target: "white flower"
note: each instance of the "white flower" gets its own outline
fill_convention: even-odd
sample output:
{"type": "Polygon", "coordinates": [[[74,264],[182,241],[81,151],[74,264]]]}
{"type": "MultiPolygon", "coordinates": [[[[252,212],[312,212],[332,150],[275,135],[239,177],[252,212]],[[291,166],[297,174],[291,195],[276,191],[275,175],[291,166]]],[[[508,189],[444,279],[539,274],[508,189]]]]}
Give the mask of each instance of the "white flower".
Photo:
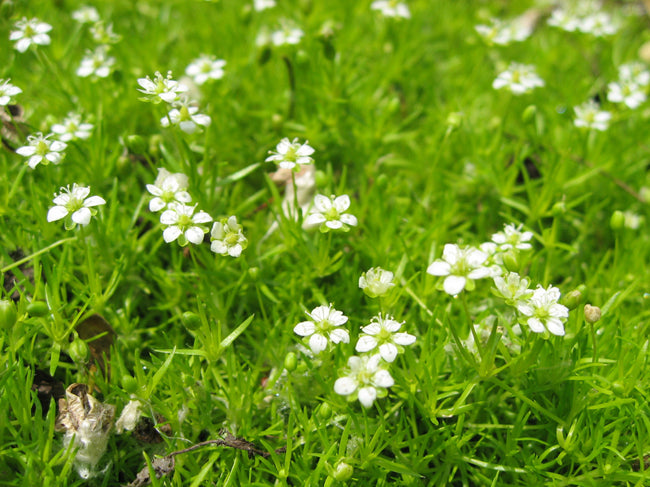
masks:
{"type": "Polygon", "coordinates": [[[561,295],[559,289],[550,285],[546,290],[540,286],[537,288],[527,302],[521,303],[516,307],[522,314],[528,317],[527,323],[533,332],[537,333],[541,333],[547,330],[551,333],[558,336],[563,336],[565,332],[563,324],[568,316],[568,308],[558,303],[561,295]]]}
{"type": "Polygon", "coordinates": [[[416,337],[405,332],[397,333],[403,323],[395,321],[392,316],[388,315],[384,317],[380,314],[372,319],[369,325],[362,327],[363,334],[361,334],[355,348],[356,351],[362,353],[368,352],[378,347],[380,356],[387,362],[393,362],[399,352],[403,351],[403,346],[407,346],[415,343],[416,337]]]}
{"type": "Polygon", "coordinates": [[[321,232],[327,232],[330,230],[339,230],[348,231],[350,226],[356,226],[358,222],[356,216],[344,212],[346,212],[350,206],[350,198],[346,195],[336,197],[333,195],[329,198],[319,194],[314,197],[314,207],[311,212],[305,219],[306,226],[313,226],[320,225],[321,232]]]}
{"type": "Polygon", "coordinates": [[[157,212],[167,208],[172,205],[177,203],[184,204],[192,202],[191,197],[187,191],[188,185],[188,177],[181,173],[171,173],[164,168],[160,168],[159,173],[154,183],[145,185],[147,189],[154,197],[150,202],[149,207],[150,211],[157,212]]]}
{"type": "Polygon", "coordinates": [[[638,214],[628,210],[628,211],[623,212],[624,220],[624,227],[632,230],[636,230],[644,223],[645,219],[644,217],[638,214]]]}
{"type": "Polygon", "coordinates": [[[254,0],[253,5],[254,9],[257,11],[262,11],[266,9],[272,8],[276,6],[276,4],[275,0],[254,0]]]}
{"type": "Polygon", "coordinates": [[[101,45],[96,48],[95,51],[87,51],[86,55],[82,60],[80,65],[76,72],[79,77],[85,77],[94,76],[100,78],[107,78],[111,72],[112,67],[115,63],[115,58],[111,56],[108,56],[108,46],[101,45]]]}
{"type": "Polygon", "coordinates": [[[392,282],[394,275],[392,272],[385,270],[379,267],[375,268],[371,268],[366,272],[363,273],[359,279],[359,288],[361,288],[365,294],[372,298],[385,295],[395,284],[392,282]]]}
{"type": "Polygon", "coordinates": [[[513,94],[518,95],[528,92],[535,88],[544,86],[544,81],[536,74],[534,66],[521,64],[512,62],[509,66],[507,70],[499,74],[492,84],[494,89],[508,88],[513,94]]]}
{"type": "Polygon", "coordinates": [[[98,21],[91,26],[90,31],[94,41],[98,44],[115,44],[121,40],[121,36],[117,34],[113,31],[113,24],[106,24],[102,21],[98,21]]]}
{"type": "Polygon", "coordinates": [[[300,170],[300,166],[313,163],[313,158],[309,157],[315,152],[312,147],[308,145],[308,140],[301,144],[296,137],[290,142],[288,138],[284,138],[276,145],[276,151],[268,151],[271,155],[264,160],[267,162],[275,162],[280,168],[300,170]]]}
{"type": "Polygon", "coordinates": [[[579,127],[604,131],[608,128],[611,117],[611,112],[600,110],[600,106],[592,100],[589,101],[579,106],[574,107],[576,117],[574,121],[575,126],[579,127]]]}
{"type": "Polygon", "coordinates": [[[559,7],[554,9],[547,21],[548,25],[560,28],[566,31],[572,32],[578,30],[581,20],[582,19],[574,14],[574,13],[559,7]]]}
{"type": "Polygon", "coordinates": [[[646,101],[646,95],[644,89],[634,82],[621,80],[620,82],[613,82],[608,84],[608,92],[607,97],[609,101],[616,103],[623,103],[627,106],[632,109],[636,108],[646,101]]]}
{"type": "Polygon", "coordinates": [[[248,242],[242,231],[242,226],[238,224],[236,216],[231,216],[226,220],[219,222],[215,222],[211,231],[211,251],[223,255],[229,255],[232,257],[239,257],[243,251],[248,247],[248,242]]]}
{"type": "Polygon", "coordinates": [[[148,96],[140,99],[143,101],[150,101],[156,104],[162,101],[171,103],[179,99],[179,94],[188,91],[188,87],[172,79],[172,73],[169,71],[166,78],[162,76],[160,72],[156,72],[153,80],[148,77],[138,79],[138,83],[142,89],[138,90],[148,96]]]}
{"type": "Polygon", "coordinates": [[[173,103],[176,108],[172,108],[166,117],[161,118],[161,124],[163,127],[167,127],[171,124],[178,125],[180,129],[189,134],[195,133],[199,125],[206,127],[211,124],[211,119],[208,115],[196,113],[199,111],[198,106],[192,106],[190,101],[184,97],[180,101],[173,103]]]}
{"type": "Polygon", "coordinates": [[[446,276],[443,285],[444,291],[451,295],[455,296],[461,292],[468,285],[473,288],[473,280],[484,278],[490,276],[491,272],[489,268],[483,266],[483,263],[489,258],[487,254],[475,248],[470,247],[462,248],[455,244],[445,244],[443,252],[442,260],[435,260],[427,269],[427,273],[436,276],[446,276]]]}
{"type": "Polygon", "coordinates": [[[163,232],[163,238],[166,243],[172,242],[178,239],[181,246],[185,246],[189,242],[197,245],[202,243],[204,234],[208,232],[208,228],[202,225],[203,224],[212,222],[212,218],[208,213],[201,211],[194,213],[196,206],[190,206],[182,204],[174,204],[161,214],[160,222],[168,227],[163,232]]]}
{"type": "Polygon", "coordinates": [[[276,46],[291,45],[295,45],[299,43],[304,34],[302,30],[294,25],[290,22],[285,20],[286,21],[281,21],[280,29],[273,31],[270,35],[270,42],[276,46]]]}
{"type": "Polygon", "coordinates": [[[91,123],[81,123],[81,115],[70,112],[61,124],[56,124],[52,126],[51,131],[59,136],[60,140],[65,142],[77,139],[85,139],[89,138],[94,127],[91,123]]]}
{"type": "Polygon", "coordinates": [[[17,21],[14,27],[18,30],[11,31],[9,39],[12,41],[16,41],[14,48],[20,52],[25,52],[32,44],[39,45],[50,45],[50,38],[47,33],[52,29],[52,26],[36,18],[28,19],[24,16],[21,20],[17,21]]]}
{"type": "Polygon", "coordinates": [[[72,223],[71,225],[66,224],[66,228],[70,229],[76,224],[85,226],[89,223],[91,218],[96,212],[92,207],[106,204],[105,200],[98,196],[94,196],[88,197],[90,191],[90,187],[79,186],[75,183],[70,190],[69,186],[60,188],[60,193],[52,200],[56,206],[49,209],[47,216],[47,221],[51,222],[60,220],[70,215],[72,223]]]}
{"type": "Polygon", "coordinates": [[[530,281],[526,278],[522,278],[518,273],[510,272],[505,277],[497,276],[493,278],[498,295],[505,299],[506,303],[511,306],[516,307],[521,304],[525,304],[533,293],[533,291],[528,288],[530,281]]]}
{"type": "Polygon", "coordinates": [[[116,433],[120,434],[124,431],[133,431],[135,428],[142,413],[141,409],[143,404],[138,400],[131,399],[123,409],[121,414],[115,424],[116,433]]]}
{"type": "Polygon", "coordinates": [[[49,133],[46,137],[41,133],[27,136],[28,145],[18,148],[16,151],[20,156],[29,157],[27,164],[33,169],[40,163],[44,165],[51,163],[56,164],[60,163],[64,155],[62,151],[67,147],[66,143],[56,140],[49,140],[54,135],[49,133]]]}
{"type": "Polygon", "coordinates": [[[93,7],[84,5],[79,8],[72,13],[72,18],[76,21],[80,23],[94,23],[99,21],[100,19],[98,11],[93,7]]]}
{"type": "Polygon", "coordinates": [[[528,243],[533,237],[533,233],[529,231],[521,231],[523,225],[506,224],[503,232],[498,232],[492,235],[492,241],[499,246],[499,250],[504,251],[512,249],[523,250],[528,250],[532,248],[532,244],[528,243]]]}
{"type": "Polygon", "coordinates": [[[411,16],[410,11],[406,3],[395,0],[375,0],[371,5],[371,9],[380,11],[385,17],[410,18],[411,16]]]}
{"type": "Polygon", "coordinates": [[[12,102],[12,97],[18,94],[22,93],[22,89],[11,84],[9,79],[5,80],[0,78],[0,106],[6,106],[12,102]]]}
{"type": "Polygon", "coordinates": [[[387,393],[386,388],[390,387],[394,385],[394,380],[388,371],[380,367],[381,358],[379,354],[371,356],[353,356],[349,358],[347,375],[336,380],[334,386],[334,390],[337,394],[348,396],[352,394],[356,391],[358,399],[363,406],[367,408],[371,407],[374,401],[378,397],[384,397],[387,393]]]}
{"type": "Polygon", "coordinates": [[[227,64],[225,60],[218,59],[214,56],[202,55],[200,57],[192,61],[187,67],[185,73],[192,78],[197,85],[202,85],[207,81],[221,79],[224,75],[223,67],[227,64]]]}
{"type": "Polygon", "coordinates": [[[485,39],[488,44],[507,45],[514,41],[522,41],[529,37],[531,33],[531,27],[521,22],[516,21],[506,22],[500,19],[495,18],[491,20],[491,25],[476,25],[475,30],[485,39]]]}
{"type": "Polygon", "coordinates": [[[577,29],[578,30],[584,33],[588,33],[598,37],[612,35],[617,32],[619,27],[617,23],[615,23],[610,15],[605,12],[595,12],[595,13],[585,16],[578,22],[577,29]]]}
{"type": "Polygon", "coordinates": [[[631,62],[618,66],[619,78],[624,82],[631,82],[644,87],[650,85],[650,71],[648,71],[643,63],[639,62],[631,62]]]}
{"type": "Polygon", "coordinates": [[[297,324],[294,328],[294,332],[300,336],[305,337],[309,337],[309,348],[316,354],[322,352],[327,347],[328,341],[337,344],[341,342],[345,343],[349,343],[349,335],[348,331],[339,327],[349,320],[342,312],[334,309],[331,304],[328,306],[320,306],[313,309],[311,313],[305,313],[312,319],[309,321],[304,321],[297,324]]]}

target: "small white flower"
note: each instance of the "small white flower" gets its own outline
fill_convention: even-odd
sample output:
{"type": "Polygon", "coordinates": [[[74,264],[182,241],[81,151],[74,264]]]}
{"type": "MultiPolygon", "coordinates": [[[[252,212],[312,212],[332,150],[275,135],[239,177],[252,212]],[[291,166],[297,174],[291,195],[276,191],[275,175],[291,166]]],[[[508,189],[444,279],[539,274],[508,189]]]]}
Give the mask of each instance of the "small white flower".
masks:
{"type": "Polygon", "coordinates": [[[121,40],[121,36],[117,34],[113,31],[113,24],[106,24],[102,21],[98,21],[91,26],[90,31],[94,41],[98,44],[115,44],[121,40]]]}
{"type": "Polygon", "coordinates": [[[27,163],[33,170],[39,163],[47,166],[50,162],[54,164],[60,163],[64,155],[62,151],[67,147],[66,143],[56,140],[49,140],[55,134],[49,134],[45,136],[41,133],[27,136],[28,145],[18,148],[15,152],[24,157],[29,157],[27,163]]]}
{"type": "Polygon", "coordinates": [[[636,230],[644,223],[645,219],[643,216],[628,210],[628,211],[623,212],[624,220],[624,227],[632,230],[636,230]]]}
{"type": "Polygon", "coordinates": [[[392,282],[394,275],[392,272],[385,270],[379,267],[375,268],[371,268],[366,272],[363,273],[359,279],[359,288],[361,288],[365,294],[372,298],[385,295],[395,284],[392,282]]]}
{"type": "Polygon", "coordinates": [[[507,45],[514,41],[522,41],[529,37],[531,33],[531,27],[515,20],[510,22],[505,22],[500,19],[495,18],[491,20],[491,25],[476,25],[475,30],[485,39],[488,44],[507,45]]]}
{"type": "Polygon", "coordinates": [[[350,205],[350,198],[346,195],[327,197],[319,194],[314,197],[314,207],[306,218],[304,223],[309,227],[319,225],[322,232],[327,232],[330,230],[339,230],[348,231],[350,226],[356,226],[358,223],[356,216],[346,213],[350,205]]]}
{"type": "Polygon", "coordinates": [[[50,45],[50,38],[47,33],[52,29],[52,26],[36,18],[28,19],[24,16],[21,20],[17,21],[14,27],[18,30],[11,31],[9,39],[12,41],[16,41],[14,48],[20,52],[25,52],[32,44],[37,45],[50,45]]]}
{"type": "Polygon", "coordinates": [[[517,308],[519,312],[528,317],[527,323],[531,330],[536,333],[542,333],[547,330],[551,333],[558,336],[563,336],[565,332],[563,324],[568,316],[568,308],[558,303],[561,294],[558,288],[550,286],[546,289],[540,286],[536,289],[528,301],[518,304],[517,308]]]}
{"type": "Polygon", "coordinates": [[[536,74],[534,66],[521,64],[512,62],[509,66],[507,70],[499,74],[492,84],[494,89],[508,88],[513,94],[518,95],[528,92],[535,88],[544,86],[544,81],[536,74]]]}
{"type": "Polygon", "coordinates": [[[178,100],[181,93],[188,91],[188,87],[172,79],[172,73],[169,71],[166,78],[162,76],[160,72],[156,72],[153,80],[149,77],[137,79],[141,89],[138,90],[148,96],[140,99],[143,101],[149,101],[156,104],[164,101],[168,103],[172,103],[178,100]]]}
{"type": "Polygon", "coordinates": [[[612,114],[607,111],[600,110],[600,106],[592,100],[589,101],[579,106],[574,107],[576,117],[574,121],[575,126],[582,128],[592,129],[601,131],[605,131],[608,127],[612,114]]]}
{"type": "Polygon", "coordinates": [[[582,18],[578,23],[577,30],[599,37],[611,35],[615,34],[618,31],[619,27],[608,13],[604,12],[596,12],[582,18]]]}
{"type": "Polygon", "coordinates": [[[276,6],[276,4],[275,0],[254,0],[253,5],[254,9],[257,11],[262,11],[266,9],[272,8],[276,6]]]}
{"type": "Polygon", "coordinates": [[[170,243],[178,239],[180,245],[185,246],[189,242],[197,245],[203,242],[203,235],[209,231],[203,224],[212,222],[212,218],[208,213],[201,211],[195,214],[196,205],[192,206],[181,204],[177,204],[170,207],[160,215],[160,222],[168,227],[163,232],[163,238],[166,243],[170,243]]]}
{"type": "Polygon", "coordinates": [[[387,393],[386,389],[394,385],[394,380],[388,371],[380,366],[381,357],[377,354],[372,356],[353,356],[349,358],[347,375],[336,380],[334,387],[334,391],[340,395],[349,396],[357,391],[357,397],[361,404],[367,408],[371,407],[375,399],[379,397],[385,397],[387,393]]]}
{"type": "Polygon", "coordinates": [[[407,18],[407,19],[411,17],[410,11],[406,3],[395,0],[375,0],[371,5],[371,9],[380,11],[384,16],[388,17],[403,18],[407,18]]]}
{"type": "Polygon", "coordinates": [[[61,124],[56,124],[52,126],[51,131],[56,134],[57,134],[60,140],[65,142],[77,139],[85,139],[89,138],[94,127],[91,123],[82,123],[81,119],[81,115],[70,112],[61,124]]]}
{"type": "Polygon", "coordinates": [[[75,73],[80,77],[85,77],[94,76],[98,78],[106,78],[111,74],[112,67],[115,63],[115,58],[111,56],[108,56],[108,46],[102,45],[96,48],[95,51],[87,51],[86,55],[82,60],[79,67],[75,73]]]}
{"type": "Polygon", "coordinates": [[[313,148],[308,145],[308,140],[301,144],[296,137],[290,142],[288,138],[284,138],[276,145],[276,151],[268,151],[271,155],[264,160],[267,162],[275,162],[280,168],[300,170],[300,166],[310,164],[314,161],[311,155],[315,152],[313,148]]]}
{"type": "Polygon", "coordinates": [[[577,30],[581,22],[581,18],[577,16],[573,13],[563,8],[558,7],[554,9],[547,21],[548,25],[560,28],[566,31],[572,32],[577,30]]]}
{"type": "Polygon", "coordinates": [[[446,276],[443,285],[444,291],[451,295],[455,296],[468,286],[473,287],[473,280],[485,278],[491,276],[490,268],[482,266],[488,258],[487,254],[475,248],[469,247],[461,248],[455,244],[447,244],[444,246],[442,259],[434,261],[427,269],[427,273],[436,276],[446,276]]]}
{"type": "Polygon", "coordinates": [[[294,45],[298,44],[304,35],[304,33],[301,29],[297,27],[291,22],[284,20],[280,24],[280,29],[277,30],[270,33],[269,41],[275,46],[294,45]]]}
{"type": "Polygon", "coordinates": [[[624,82],[631,82],[644,87],[650,85],[650,71],[646,69],[646,65],[640,62],[631,62],[618,66],[619,78],[624,82]]]}
{"type": "Polygon", "coordinates": [[[607,97],[609,101],[616,103],[623,103],[631,109],[635,109],[636,108],[646,101],[646,95],[644,89],[634,82],[621,80],[620,82],[613,82],[608,84],[608,90],[607,97]]]}
{"type": "Polygon", "coordinates": [[[349,343],[349,335],[348,331],[339,327],[349,320],[342,312],[334,309],[331,304],[328,306],[320,306],[313,309],[311,313],[307,313],[311,320],[298,323],[294,328],[294,332],[300,336],[305,337],[309,337],[309,347],[316,355],[326,349],[329,341],[336,344],[341,342],[345,343],[349,343]]]}
{"type": "Polygon", "coordinates": [[[84,5],[79,8],[72,13],[72,18],[76,21],[83,24],[86,23],[94,23],[100,20],[99,14],[96,8],[89,6],[84,5]]]}
{"type": "Polygon", "coordinates": [[[60,193],[52,200],[56,206],[49,209],[47,216],[47,221],[51,222],[60,220],[70,215],[72,224],[66,223],[66,228],[71,229],[76,224],[84,226],[88,224],[91,218],[96,212],[93,207],[106,204],[105,200],[98,196],[94,196],[88,197],[90,191],[90,187],[79,186],[75,183],[70,190],[69,186],[60,188],[60,193]]]}
{"type": "Polygon", "coordinates": [[[397,333],[403,324],[394,320],[392,316],[388,315],[384,317],[380,314],[372,319],[369,325],[362,327],[363,334],[361,334],[355,348],[356,351],[362,353],[368,352],[378,347],[379,355],[387,362],[393,362],[399,352],[403,351],[403,346],[407,346],[412,344],[416,341],[416,337],[405,332],[397,333]]]}
{"type": "Polygon", "coordinates": [[[11,84],[9,79],[5,80],[0,78],[0,106],[6,106],[12,103],[12,97],[18,94],[22,93],[22,89],[18,87],[11,84]]]}
{"type": "Polygon", "coordinates": [[[192,106],[190,101],[184,97],[179,101],[174,103],[175,108],[172,108],[166,117],[161,118],[161,124],[163,127],[167,127],[171,124],[178,125],[181,130],[189,134],[193,133],[197,130],[198,126],[208,127],[211,123],[211,118],[207,115],[197,113],[199,109],[197,106],[192,106]]]}
{"type": "Polygon", "coordinates": [[[242,226],[238,224],[236,216],[230,216],[226,221],[225,219],[220,222],[215,222],[211,231],[211,251],[223,255],[229,255],[232,257],[239,257],[243,251],[248,247],[248,242],[243,233],[242,226]]]}
{"type": "Polygon", "coordinates": [[[505,277],[497,276],[493,278],[497,293],[500,297],[504,298],[507,304],[516,308],[521,304],[525,304],[533,293],[528,287],[530,283],[527,278],[522,278],[518,273],[510,272],[505,277]]]}
{"type": "Polygon", "coordinates": [[[157,212],[179,203],[184,204],[192,202],[191,197],[187,191],[188,185],[188,177],[181,173],[171,173],[164,168],[160,168],[159,173],[154,183],[145,185],[147,189],[154,197],[150,202],[149,207],[150,211],[157,212]]]}
{"type": "Polygon", "coordinates": [[[498,245],[500,251],[504,251],[512,249],[523,250],[528,250],[532,248],[532,244],[528,243],[533,237],[533,233],[529,231],[521,232],[523,225],[506,224],[503,232],[498,232],[492,235],[492,241],[498,245]]]}
{"type": "Polygon", "coordinates": [[[218,59],[214,56],[202,55],[200,57],[192,61],[187,67],[185,73],[192,78],[197,85],[202,85],[207,81],[221,79],[224,75],[224,71],[223,69],[226,64],[225,60],[218,59]]]}

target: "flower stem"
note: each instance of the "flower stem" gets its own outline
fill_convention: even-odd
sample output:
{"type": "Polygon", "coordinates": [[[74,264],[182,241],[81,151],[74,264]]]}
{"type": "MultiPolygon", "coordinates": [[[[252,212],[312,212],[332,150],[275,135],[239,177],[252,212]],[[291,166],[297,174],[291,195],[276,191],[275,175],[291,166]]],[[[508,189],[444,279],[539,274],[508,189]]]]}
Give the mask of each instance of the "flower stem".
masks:
{"type": "Polygon", "coordinates": [[[287,117],[290,120],[294,118],[295,110],[295,92],[296,90],[295,75],[292,63],[288,56],[283,56],[283,60],[287,68],[288,78],[290,90],[289,97],[289,103],[287,117]]]}

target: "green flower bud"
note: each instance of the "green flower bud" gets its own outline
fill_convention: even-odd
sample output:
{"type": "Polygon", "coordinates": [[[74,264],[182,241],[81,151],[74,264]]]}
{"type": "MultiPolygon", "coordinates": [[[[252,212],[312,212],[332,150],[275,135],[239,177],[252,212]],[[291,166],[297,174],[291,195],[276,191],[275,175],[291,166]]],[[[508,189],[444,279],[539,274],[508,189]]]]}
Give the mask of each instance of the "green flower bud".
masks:
{"type": "Polygon", "coordinates": [[[519,265],[518,252],[511,249],[502,254],[503,263],[505,267],[508,271],[515,272],[519,272],[519,265]]]}
{"type": "Polygon", "coordinates": [[[463,113],[461,112],[452,112],[447,116],[446,123],[450,129],[456,129],[461,126],[463,119],[463,113]]]}
{"type": "Polygon", "coordinates": [[[37,317],[41,317],[46,316],[49,312],[49,308],[46,302],[40,301],[34,301],[27,306],[27,311],[30,316],[37,317]]]}
{"type": "Polygon", "coordinates": [[[250,267],[248,270],[249,275],[253,281],[257,280],[257,279],[259,276],[259,267],[250,267]]]}
{"type": "Polygon", "coordinates": [[[348,480],[352,477],[354,470],[352,466],[342,461],[339,461],[336,466],[334,472],[332,476],[336,481],[344,482],[348,480]]]}
{"type": "Polygon", "coordinates": [[[297,365],[297,358],[295,353],[293,352],[289,352],[285,357],[284,364],[284,368],[291,372],[295,370],[297,365]]]}
{"type": "Polygon", "coordinates": [[[529,105],[529,106],[525,108],[522,114],[522,122],[525,124],[531,123],[534,120],[537,113],[537,107],[534,105],[529,105]]]}
{"type": "Polygon", "coordinates": [[[595,323],[601,319],[601,310],[599,307],[590,305],[591,304],[585,304],[584,309],[584,313],[585,321],[592,324],[595,323]]]}
{"type": "Polygon", "coordinates": [[[617,210],[613,213],[611,218],[610,221],[610,225],[612,229],[616,231],[619,230],[623,229],[625,225],[625,216],[623,212],[617,210]]]}
{"type": "Polygon", "coordinates": [[[565,306],[570,310],[576,309],[581,302],[583,298],[583,294],[586,289],[585,285],[582,285],[567,294],[561,299],[561,303],[565,306]]]}
{"type": "Polygon", "coordinates": [[[161,155],[160,147],[163,143],[163,138],[161,134],[153,134],[149,139],[149,146],[148,151],[152,158],[159,158],[161,155]]]}
{"type": "Polygon", "coordinates": [[[139,155],[145,153],[147,149],[147,145],[143,138],[139,135],[128,135],[125,140],[125,145],[129,152],[133,154],[139,155]]]}
{"type": "Polygon", "coordinates": [[[320,406],[316,414],[318,418],[322,420],[326,420],[330,418],[332,414],[332,409],[329,403],[324,402],[320,406]]]}
{"type": "Polygon", "coordinates": [[[280,114],[276,113],[272,115],[271,120],[271,124],[273,129],[276,130],[281,130],[283,127],[284,121],[284,117],[280,114]]]}
{"type": "Polygon", "coordinates": [[[189,330],[194,330],[198,329],[201,325],[201,320],[199,316],[193,312],[187,311],[182,314],[181,319],[184,326],[189,330]]]}
{"type": "Polygon", "coordinates": [[[0,300],[0,329],[9,329],[13,327],[17,320],[17,313],[15,305],[12,301],[8,300],[0,300]]]}
{"type": "Polygon", "coordinates": [[[129,375],[124,375],[121,380],[122,386],[125,392],[132,394],[136,393],[138,389],[138,384],[137,379],[129,375]]]}
{"type": "Polygon", "coordinates": [[[83,364],[87,363],[90,355],[90,350],[87,343],[83,340],[77,337],[73,341],[70,345],[68,350],[68,354],[73,361],[78,364],[83,364]]]}
{"type": "Polygon", "coordinates": [[[561,201],[560,202],[556,202],[553,206],[551,212],[553,216],[557,218],[562,216],[567,213],[567,208],[565,202],[561,201]]]}

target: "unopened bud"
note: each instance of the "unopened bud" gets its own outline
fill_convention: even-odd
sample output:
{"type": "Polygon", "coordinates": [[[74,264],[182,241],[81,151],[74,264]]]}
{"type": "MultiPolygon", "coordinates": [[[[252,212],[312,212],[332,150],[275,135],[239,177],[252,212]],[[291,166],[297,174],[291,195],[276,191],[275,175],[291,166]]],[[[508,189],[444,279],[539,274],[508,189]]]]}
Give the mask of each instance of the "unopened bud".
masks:
{"type": "Polygon", "coordinates": [[[352,477],[354,470],[352,466],[347,463],[341,461],[336,464],[335,470],[332,476],[336,481],[344,482],[348,480],[352,477]]]}
{"type": "Polygon", "coordinates": [[[30,316],[37,317],[41,317],[46,316],[49,312],[49,308],[46,302],[40,301],[34,301],[27,306],[27,311],[30,316]]]}
{"type": "Polygon", "coordinates": [[[75,338],[70,345],[68,350],[68,354],[73,361],[78,364],[82,364],[87,363],[90,355],[90,351],[88,346],[86,342],[79,338],[75,338]]]}
{"type": "Polygon", "coordinates": [[[317,412],[317,416],[322,420],[326,420],[330,418],[332,414],[332,409],[329,403],[324,402],[320,406],[317,412]]]}
{"type": "Polygon", "coordinates": [[[601,319],[601,310],[599,307],[590,305],[591,304],[585,304],[584,309],[584,313],[585,321],[592,324],[595,323],[601,319]]]}
{"type": "Polygon", "coordinates": [[[185,311],[181,316],[181,320],[184,326],[189,330],[194,330],[198,329],[201,325],[201,321],[199,316],[195,313],[189,311],[185,311]]]}
{"type": "Polygon", "coordinates": [[[610,225],[613,230],[619,230],[625,227],[625,216],[623,212],[617,210],[613,213],[611,218],[610,221],[610,225]]]}
{"type": "Polygon", "coordinates": [[[529,123],[533,121],[537,113],[537,107],[534,105],[529,105],[529,106],[525,108],[522,114],[522,120],[524,124],[525,124],[529,123]]]}
{"type": "Polygon", "coordinates": [[[137,379],[129,375],[124,375],[121,380],[122,387],[126,393],[132,394],[136,393],[138,388],[138,384],[137,379]]]}
{"type": "Polygon", "coordinates": [[[12,301],[6,300],[0,300],[0,329],[10,329],[16,323],[17,319],[17,313],[15,305],[12,301]]]}
{"type": "Polygon", "coordinates": [[[561,301],[563,305],[567,307],[570,310],[576,309],[581,302],[583,298],[583,290],[580,286],[565,295],[561,301]]]}
{"type": "Polygon", "coordinates": [[[463,113],[459,112],[452,112],[447,116],[446,123],[449,128],[453,129],[457,129],[462,123],[463,117],[463,113]]]}
{"type": "Polygon", "coordinates": [[[128,135],[125,140],[125,145],[128,150],[133,154],[140,155],[145,153],[147,149],[147,145],[144,140],[140,135],[128,135]]]}
{"type": "Polygon", "coordinates": [[[297,358],[295,353],[294,352],[290,352],[285,356],[284,363],[284,367],[287,371],[291,372],[295,370],[297,366],[297,358]]]}
{"type": "Polygon", "coordinates": [[[553,216],[557,218],[563,215],[567,212],[567,208],[565,202],[561,201],[560,202],[556,202],[553,206],[551,212],[553,216]]]}

